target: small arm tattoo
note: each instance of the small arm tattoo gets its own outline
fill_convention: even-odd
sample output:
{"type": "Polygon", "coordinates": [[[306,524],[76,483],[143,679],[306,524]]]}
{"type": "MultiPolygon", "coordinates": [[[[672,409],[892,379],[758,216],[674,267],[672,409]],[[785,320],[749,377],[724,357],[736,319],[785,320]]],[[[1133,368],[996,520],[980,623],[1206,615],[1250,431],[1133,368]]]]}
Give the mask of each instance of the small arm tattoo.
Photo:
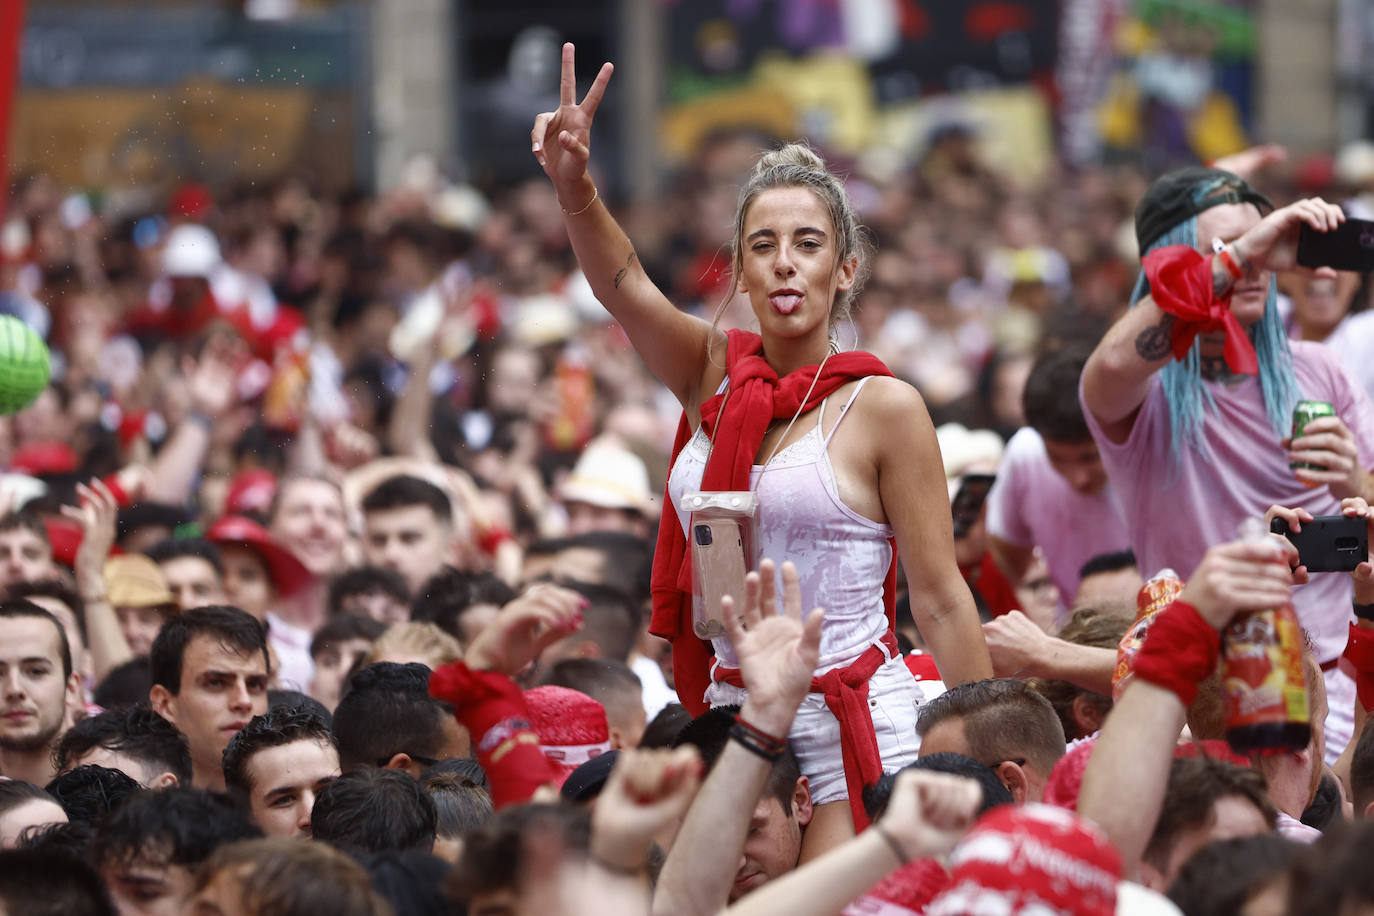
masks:
{"type": "Polygon", "coordinates": [[[621,283],[627,274],[629,267],[635,262],[636,256],[632,250],[627,259],[625,266],[616,273],[613,280],[613,284],[616,289],[620,288],[621,283]]]}
{"type": "Polygon", "coordinates": [[[1165,358],[1171,351],[1171,333],[1176,317],[1170,314],[1165,314],[1157,325],[1142,330],[1138,335],[1135,341],[1135,349],[1138,356],[1147,361],[1154,362],[1165,358]]]}

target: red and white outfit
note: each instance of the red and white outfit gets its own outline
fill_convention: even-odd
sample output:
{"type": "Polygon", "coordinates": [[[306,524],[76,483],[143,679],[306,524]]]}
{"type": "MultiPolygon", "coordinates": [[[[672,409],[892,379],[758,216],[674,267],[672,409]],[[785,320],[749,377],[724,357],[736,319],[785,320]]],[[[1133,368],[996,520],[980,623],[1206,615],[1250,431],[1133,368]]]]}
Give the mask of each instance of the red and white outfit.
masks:
{"type": "MultiPolygon", "coordinates": [[[[799,572],[803,609],[826,608],[819,663],[811,691],[800,706],[790,737],[802,771],[810,780],[813,801],[819,804],[848,798],[857,803],[855,789],[914,760],[920,748],[914,725],[922,694],[895,647],[889,611],[894,557],[891,528],[859,515],[839,500],[828,444],[871,374],[887,374],[879,361],[863,353],[832,356],[808,406],[816,407],[817,423],[802,438],[778,452],[766,466],[752,464],[758,446],[741,441],[736,461],[747,451],[748,486],[758,494],[757,536],[759,557],[794,562],[799,572]],[[826,395],[856,377],[861,378],[828,434],[822,434],[826,395]],[[847,773],[844,758],[849,756],[863,772],[847,773]],[[829,371],[841,359],[839,374],[829,371]]],[[[675,678],[684,704],[696,714],[705,706],[743,703],[733,646],[723,637],[710,643],[711,657],[701,657],[707,671],[685,670],[675,678]]],[[[690,562],[681,564],[686,577],[667,584],[663,531],[655,564],[655,616],[652,629],[674,639],[675,674],[680,660],[698,662],[681,649],[701,647],[690,631],[690,562]],[[670,584],[687,585],[678,591],[678,606],[664,600],[670,584]]],[[[677,538],[685,543],[689,515],[677,510],[683,494],[706,489],[744,489],[740,486],[702,486],[720,456],[722,441],[713,446],[704,427],[678,448],[668,482],[668,502],[677,513],[677,538]]],[[[759,372],[758,336],[732,331],[726,363],[759,372]]],[[[791,418],[815,372],[814,366],[777,381],[779,402],[784,402],[783,385],[795,389],[789,402],[769,406],[785,418],[791,418]]],[[[741,391],[727,399],[726,416],[717,421],[718,437],[732,418],[741,391]]],[[[706,428],[718,406],[710,402],[703,409],[706,428]]],[[[731,371],[732,384],[739,385],[740,371],[731,371]]]]}

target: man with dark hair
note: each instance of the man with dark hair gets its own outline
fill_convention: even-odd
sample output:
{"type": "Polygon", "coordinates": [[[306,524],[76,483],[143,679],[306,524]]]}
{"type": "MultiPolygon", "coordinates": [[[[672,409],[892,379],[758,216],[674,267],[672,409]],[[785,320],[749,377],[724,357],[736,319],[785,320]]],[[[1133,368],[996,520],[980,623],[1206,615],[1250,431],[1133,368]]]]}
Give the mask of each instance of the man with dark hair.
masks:
{"type": "Polygon", "coordinates": [[[1092,606],[1103,607],[1132,605],[1144,581],[1133,551],[1128,550],[1096,554],[1083,564],[1079,572],[1079,587],[1073,602],[1074,607],[1092,606]]]}
{"type": "Polygon", "coordinates": [[[227,791],[246,809],[267,836],[310,838],[311,834],[311,814],[318,792],[340,774],[339,755],[328,723],[316,714],[298,707],[279,707],[253,719],[231,739],[224,752],[222,765],[227,791]]]}
{"type": "Polygon", "coordinates": [[[426,581],[415,594],[411,616],[413,620],[432,622],[458,639],[464,645],[468,645],[496,615],[502,606],[515,599],[516,593],[503,580],[489,572],[470,573],[447,567],[426,581]]]}
{"type": "Polygon", "coordinates": [[[0,849],[15,848],[28,830],[68,824],[67,815],[55,798],[41,787],[23,780],[9,779],[0,782],[0,849]]]}
{"type": "Polygon", "coordinates": [[[1043,549],[1053,581],[1066,601],[1078,592],[1080,566],[1096,553],[1129,548],[1130,537],[1077,398],[1078,381],[1088,354],[1082,347],[1065,347],[1045,353],[1036,360],[1027,379],[1022,401],[1027,424],[1009,440],[988,498],[986,522],[992,554],[1013,584],[1020,582],[1030,566],[1035,547],[1043,549]]]}
{"type": "Polygon", "coordinates": [[[994,771],[1018,803],[1042,801],[1052,767],[1066,752],[1064,730],[1052,705],[1026,682],[1010,678],[980,680],[960,685],[921,706],[917,725],[922,757],[946,751],[971,757],[994,771]]]}
{"type": "Polygon", "coordinates": [[[150,656],[153,685],[149,692],[150,707],[186,736],[193,761],[193,785],[222,791],[224,786],[221,759],[228,742],[253,716],[266,713],[269,670],[265,631],[261,623],[236,607],[212,606],[185,611],[165,625],[154,642],[150,656]]]}
{"type": "MultiPolygon", "coordinates": [[[[728,896],[731,903],[751,890],[796,868],[801,852],[803,831],[811,821],[813,812],[809,780],[801,775],[800,766],[789,744],[770,768],[750,818],[741,861],[728,896]]],[[[739,707],[726,706],[713,708],[692,720],[678,735],[673,746],[691,745],[697,748],[708,772],[712,770],[730,743],[732,726],[741,711],[739,707]]]]}
{"type": "Polygon", "coordinates": [[[559,686],[578,691],[600,702],[605,709],[610,733],[611,748],[616,749],[637,747],[645,729],[647,718],[643,704],[641,683],[637,675],[625,663],[612,659],[590,658],[568,658],[555,663],[544,678],[542,684],[559,686]]]}
{"type": "Polygon", "coordinates": [[[153,545],[147,551],[147,556],[157,563],[176,602],[178,609],[183,612],[198,607],[223,604],[227,600],[223,585],[223,564],[218,548],[207,540],[196,538],[172,538],[153,545]]]}
{"type": "Polygon", "coordinates": [[[60,773],[82,765],[95,764],[120,770],[147,788],[162,788],[174,785],[191,785],[192,763],[186,739],[172,724],[146,706],[137,706],[119,710],[110,710],[79,720],[61,738],[54,753],[55,763],[60,773]]]}
{"type": "Polygon", "coordinates": [[[434,854],[451,864],[456,864],[462,853],[465,835],[489,821],[493,812],[493,804],[486,782],[486,777],[477,762],[469,759],[443,761],[426,771],[419,782],[435,804],[437,820],[434,854]]]}
{"type": "Polygon", "coordinates": [[[1174,760],[1171,765],[1159,817],[1144,852],[1141,867],[1143,884],[1162,893],[1172,884],[1183,864],[1205,845],[1214,841],[1274,832],[1276,811],[1267,794],[1263,777],[1252,769],[1200,755],[1174,760]]]}
{"type": "Polygon", "coordinates": [[[43,523],[37,516],[27,512],[12,512],[0,518],[0,586],[8,586],[18,582],[50,578],[58,574],[58,569],[54,563],[50,539],[43,523]]]}
{"type": "Polygon", "coordinates": [[[643,604],[649,598],[650,576],[654,546],[650,539],[625,532],[598,531],[566,538],[537,541],[527,549],[521,578],[524,583],[546,579],[558,582],[581,582],[610,586],[629,596],[637,604],[643,604]]]}
{"type": "Polygon", "coordinates": [[[97,765],[84,765],[58,775],[44,789],[61,804],[71,823],[93,824],[129,796],[145,790],[135,780],[119,770],[97,765]]]}
{"type": "Polygon", "coordinates": [[[88,854],[123,916],[175,916],[188,912],[197,867],[220,845],[260,835],[247,817],[224,798],[199,790],[176,787],[139,793],[114,810],[100,824],[88,854]]]}
{"type": "Polygon", "coordinates": [[[338,614],[328,618],[323,626],[317,631],[311,644],[311,655],[314,666],[314,676],[310,690],[311,695],[327,709],[333,711],[342,696],[345,679],[360,659],[367,655],[375,642],[386,629],[386,625],[372,618],[348,614],[338,614]]]}
{"type": "Polygon", "coordinates": [[[80,679],[74,669],[66,635],[59,621],[47,611],[26,599],[0,602],[0,716],[0,774],[44,786],[55,774],[52,753],[64,728],[68,708],[79,708],[82,698],[80,679]]]}
{"type": "Polygon", "coordinates": [[[563,586],[579,593],[587,602],[582,611],[583,623],[578,630],[548,647],[539,657],[535,677],[539,678],[558,661],[569,658],[601,658],[627,662],[640,630],[640,614],[626,595],[612,588],[575,582],[563,582],[563,586]]]}
{"type": "Polygon", "coordinates": [[[418,477],[398,475],[382,482],[364,497],[361,504],[364,520],[363,552],[367,563],[400,572],[412,592],[418,591],[426,580],[457,560],[458,548],[453,507],[448,495],[436,485],[418,477]]]}
{"type": "Polygon", "coordinates": [[[61,624],[66,635],[75,671],[82,678],[83,690],[94,683],[92,655],[88,648],[85,604],[75,590],[58,577],[44,579],[20,581],[12,584],[4,590],[4,598],[8,600],[29,600],[51,613],[61,624]]]}
{"type": "Polygon", "coordinates": [[[323,786],[315,802],[313,825],[315,839],[354,853],[413,850],[429,852],[433,847],[437,822],[437,811],[433,801],[417,780],[395,770],[366,767],[347,773],[323,786]]]}
{"type": "Polygon", "coordinates": [[[116,916],[116,912],[103,885],[94,870],[79,857],[71,854],[61,855],[46,851],[22,849],[0,852],[0,912],[30,916],[116,916]]]}
{"type": "Polygon", "coordinates": [[[885,813],[897,778],[904,770],[927,770],[961,776],[974,780],[981,788],[982,800],[977,812],[980,816],[997,805],[1014,803],[1013,797],[994,771],[972,758],[959,754],[942,752],[923,756],[900,770],[892,773],[886,773],[874,784],[865,788],[863,798],[865,809],[871,819],[876,821],[885,813]]]}
{"type": "Polygon", "coordinates": [[[349,568],[330,583],[327,599],[327,609],[331,617],[346,614],[371,618],[385,625],[404,623],[411,619],[410,592],[405,580],[396,570],[367,565],[349,568]]]}
{"type": "Polygon", "coordinates": [[[416,778],[440,759],[469,756],[470,744],[466,731],[456,722],[448,705],[429,696],[428,687],[431,670],[425,665],[380,662],[366,667],[353,678],[352,687],[335,709],[333,729],[343,769],[348,772],[363,766],[403,770],[416,778]]]}

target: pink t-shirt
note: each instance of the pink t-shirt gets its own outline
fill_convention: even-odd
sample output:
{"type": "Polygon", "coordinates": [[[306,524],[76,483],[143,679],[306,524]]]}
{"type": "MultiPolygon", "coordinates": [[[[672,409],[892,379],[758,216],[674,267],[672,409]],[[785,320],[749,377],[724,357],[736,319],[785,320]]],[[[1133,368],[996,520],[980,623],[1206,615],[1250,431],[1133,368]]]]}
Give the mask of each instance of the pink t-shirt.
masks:
{"type": "Polygon", "coordinates": [[[988,496],[986,523],[989,534],[1019,547],[1042,547],[1051,575],[1066,605],[1071,603],[1079,585],[1079,571],[1085,562],[1100,554],[1126,550],[1132,546],[1127,527],[1110,482],[1099,492],[1087,496],[1074,489],[1050,464],[1042,437],[1028,426],[1017,432],[1009,441],[997,471],[997,478],[988,496]]]}
{"type": "MultiPolygon", "coordinates": [[[[1186,580],[1210,546],[1236,539],[1240,522],[1247,517],[1261,518],[1271,504],[1305,508],[1315,516],[1339,514],[1339,502],[1326,486],[1307,488],[1295,477],[1266,414],[1257,378],[1248,378],[1231,388],[1219,382],[1204,382],[1217,406],[1204,408],[1198,448],[1182,448],[1175,463],[1170,453],[1169,411],[1159,375],[1155,375],[1126,442],[1114,445],[1085,406],[1084,412],[1123,511],[1143,576],[1170,566],[1186,580]]],[[[1374,465],[1374,404],[1324,346],[1295,340],[1291,345],[1298,388],[1303,399],[1328,401],[1355,435],[1362,467],[1374,465]]],[[[1309,584],[1294,590],[1295,611],[1316,642],[1316,655],[1322,662],[1338,657],[1344,649],[1351,612],[1351,584],[1348,574],[1315,574],[1309,584]]]]}

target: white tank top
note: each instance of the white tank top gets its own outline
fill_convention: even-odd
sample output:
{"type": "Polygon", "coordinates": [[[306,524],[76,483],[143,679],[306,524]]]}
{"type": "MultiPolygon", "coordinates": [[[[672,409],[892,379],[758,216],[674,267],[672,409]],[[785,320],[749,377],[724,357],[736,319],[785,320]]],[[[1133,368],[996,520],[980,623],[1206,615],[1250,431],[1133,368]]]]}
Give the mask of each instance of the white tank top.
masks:
{"type": "MultiPolygon", "coordinates": [[[[759,497],[757,524],[758,559],[772,558],[780,569],[783,560],[793,561],[799,572],[804,614],[819,606],[826,610],[817,673],[850,662],[887,631],[888,623],[883,602],[883,584],[892,560],[890,527],[860,516],[840,500],[828,451],[830,440],[869,378],[858,383],[829,434],[822,436],[824,403],[817,409],[817,422],[802,438],[777,452],[767,466],[753,465],[750,484],[759,497]]],[[[699,491],[711,443],[700,427],[678,455],[669,475],[668,492],[686,537],[691,515],[679,508],[683,494],[699,491]]],[[[735,667],[738,661],[727,637],[711,641],[717,658],[725,666],[735,667]]]]}

